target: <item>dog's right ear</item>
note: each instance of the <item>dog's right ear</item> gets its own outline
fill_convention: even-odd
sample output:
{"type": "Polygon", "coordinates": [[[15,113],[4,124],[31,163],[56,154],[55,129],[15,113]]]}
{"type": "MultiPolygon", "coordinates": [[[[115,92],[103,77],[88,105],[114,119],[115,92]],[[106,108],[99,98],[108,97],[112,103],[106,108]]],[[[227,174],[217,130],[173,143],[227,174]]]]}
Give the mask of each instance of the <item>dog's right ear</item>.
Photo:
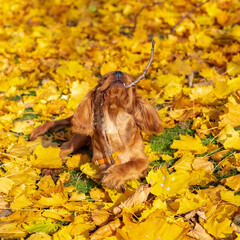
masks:
{"type": "Polygon", "coordinates": [[[72,121],[72,128],[73,132],[80,134],[91,136],[93,135],[94,127],[94,118],[93,99],[94,89],[88,93],[81,102],[78,106],[74,114],[72,121]]]}

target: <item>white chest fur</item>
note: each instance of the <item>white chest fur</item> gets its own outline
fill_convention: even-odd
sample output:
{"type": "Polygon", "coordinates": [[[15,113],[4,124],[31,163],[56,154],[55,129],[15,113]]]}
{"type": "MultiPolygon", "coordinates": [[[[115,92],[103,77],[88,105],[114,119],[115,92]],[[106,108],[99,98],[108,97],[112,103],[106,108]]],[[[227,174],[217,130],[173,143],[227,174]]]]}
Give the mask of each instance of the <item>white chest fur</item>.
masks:
{"type": "Polygon", "coordinates": [[[116,112],[113,114],[112,115],[108,113],[104,115],[105,125],[106,130],[107,134],[111,135],[114,134],[120,134],[124,132],[127,124],[132,118],[132,116],[125,111],[121,111],[121,110],[116,113],[116,112]]]}

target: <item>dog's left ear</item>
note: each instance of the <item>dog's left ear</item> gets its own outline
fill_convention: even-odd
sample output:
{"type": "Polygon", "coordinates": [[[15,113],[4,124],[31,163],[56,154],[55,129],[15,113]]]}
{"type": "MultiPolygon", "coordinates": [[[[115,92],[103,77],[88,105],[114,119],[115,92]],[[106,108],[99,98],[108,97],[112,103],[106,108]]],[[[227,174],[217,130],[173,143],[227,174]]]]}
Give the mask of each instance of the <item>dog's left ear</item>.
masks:
{"type": "Polygon", "coordinates": [[[147,133],[152,133],[157,134],[162,132],[163,131],[162,122],[157,112],[156,108],[152,105],[146,102],[142,97],[138,96],[136,98],[136,106],[134,110],[134,116],[136,124],[138,125],[141,130],[147,133]]]}
{"type": "Polygon", "coordinates": [[[73,132],[80,134],[86,135],[88,136],[92,136],[94,129],[94,116],[93,103],[93,99],[94,89],[88,93],[81,102],[78,106],[76,110],[72,119],[72,128],[73,132]]]}

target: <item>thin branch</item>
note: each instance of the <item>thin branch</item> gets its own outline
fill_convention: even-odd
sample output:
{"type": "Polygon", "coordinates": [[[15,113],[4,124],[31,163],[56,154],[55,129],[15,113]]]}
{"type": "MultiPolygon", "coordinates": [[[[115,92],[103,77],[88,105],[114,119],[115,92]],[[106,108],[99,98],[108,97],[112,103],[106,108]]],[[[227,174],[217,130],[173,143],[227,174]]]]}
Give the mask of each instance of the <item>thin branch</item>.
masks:
{"type": "Polygon", "coordinates": [[[122,26],[121,29],[125,29],[126,28],[135,30],[137,27],[137,19],[138,17],[145,8],[149,7],[153,7],[157,5],[163,4],[163,2],[156,2],[151,5],[145,5],[141,7],[141,8],[135,16],[134,19],[134,25],[132,26],[122,26]]]}
{"type": "Polygon", "coordinates": [[[181,18],[175,25],[172,29],[171,32],[171,34],[174,34],[176,30],[176,28],[180,25],[183,20],[187,18],[194,12],[199,8],[201,7],[206,3],[210,1],[211,0],[206,0],[206,1],[199,4],[189,11],[183,16],[181,18]]]}
{"type": "Polygon", "coordinates": [[[133,82],[128,85],[125,85],[125,88],[129,88],[136,84],[136,83],[140,82],[140,80],[144,78],[153,60],[154,48],[155,42],[153,39],[152,44],[151,55],[147,66],[141,76],[140,77],[139,76],[137,80],[133,82]]]}

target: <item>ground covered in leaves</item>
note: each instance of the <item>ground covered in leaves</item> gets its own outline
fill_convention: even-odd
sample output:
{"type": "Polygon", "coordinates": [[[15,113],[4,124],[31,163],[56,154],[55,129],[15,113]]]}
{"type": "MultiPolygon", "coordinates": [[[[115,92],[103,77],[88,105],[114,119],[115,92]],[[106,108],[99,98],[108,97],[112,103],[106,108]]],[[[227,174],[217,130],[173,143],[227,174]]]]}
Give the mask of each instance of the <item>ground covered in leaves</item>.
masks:
{"type": "Polygon", "coordinates": [[[163,2],[114,0],[106,1],[82,0],[20,0],[0,0],[0,165],[0,237],[7,239],[81,240],[86,239],[130,240],[141,239],[240,239],[240,195],[240,54],[240,4],[239,0],[189,1],[179,1],[167,0],[163,2]],[[138,92],[158,107],[165,131],[159,136],[144,136],[147,153],[151,162],[149,172],[143,183],[152,182],[151,192],[146,201],[131,207],[122,207],[122,212],[115,214],[114,208],[133,194],[140,184],[140,180],[126,183],[126,193],[121,193],[104,188],[99,184],[97,168],[90,162],[91,154],[87,148],[79,153],[69,156],[62,161],[59,157],[60,145],[70,137],[71,133],[69,129],[47,134],[33,142],[28,141],[30,132],[38,125],[50,119],[58,120],[72,115],[77,106],[87,92],[96,85],[98,78],[109,71],[120,70],[138,77],[146,67],[150,54],[152,40],[156,40],[154,59],[147,76],[138,85],[138,92]]]}

